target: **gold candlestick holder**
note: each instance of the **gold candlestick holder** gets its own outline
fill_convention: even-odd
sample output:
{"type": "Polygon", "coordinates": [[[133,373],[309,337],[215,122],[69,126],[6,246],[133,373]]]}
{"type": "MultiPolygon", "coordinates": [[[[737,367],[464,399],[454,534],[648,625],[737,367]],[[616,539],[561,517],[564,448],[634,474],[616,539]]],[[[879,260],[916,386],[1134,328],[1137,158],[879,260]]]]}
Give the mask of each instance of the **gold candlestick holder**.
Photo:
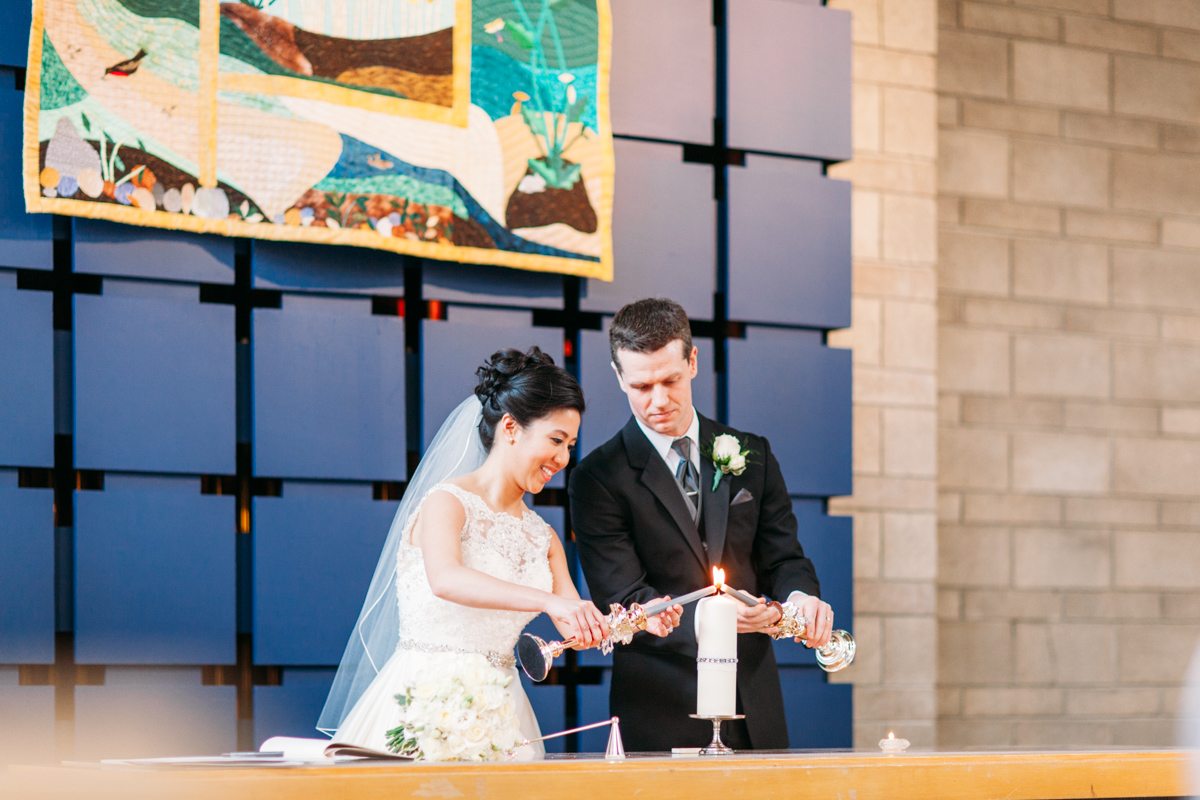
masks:
{"type": "MultiPolygon", "coordinates": [[[[832,631],[829,642],[824,646],[816,649],[816,659],[821,669],[827,672],[837,672],[847,667],[853,662],[856,652],[856,643],[852,635],[844,630],[839,629],[832,631]]],[[[781,612],[781,620],[776,626],[777,632],[772,635],[772,639],[797,638],[806,644],[807,620],[791,602],[781,604],[770,600],[769,605],[781,612]]]]}
{"type": "MultiPolygon", "coordinates": [[[[539,682],[546,678],[554,659],[577,643],[577,639],[573,637],[564,641],[546,641],[532,633],[523,633],[517,642],[517,656],[523,670],[532,681],[539,682]]],[[[634,603],[627,609],[615,603],[610,605],[610,614],[605,617],[610,634],[601,642],[599,648],[606,655],[612,652],[616,644],[628,644],[635,633],[647,629],[648,617],[641,605],[634,603]]]]}
{"type": "Polygon", "coordinates": [[[702,719],[711,721],[713,726],[713,738],[709,744],[698,751],[700,756],[722,756],[735,754],[734,750],[722,742],[720,732],[722,721],[744,719],[744,715],[737,714],[733,715],[709,715],[689,714],[692,719],[702,719]]]}

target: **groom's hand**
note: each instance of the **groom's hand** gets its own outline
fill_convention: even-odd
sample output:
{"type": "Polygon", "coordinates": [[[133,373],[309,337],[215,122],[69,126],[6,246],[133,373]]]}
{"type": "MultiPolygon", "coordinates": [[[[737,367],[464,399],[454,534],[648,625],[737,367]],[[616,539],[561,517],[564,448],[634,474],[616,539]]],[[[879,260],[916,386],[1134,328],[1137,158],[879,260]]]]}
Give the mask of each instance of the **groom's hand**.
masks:
{"type": "Polygon", "coordinates": [[[804,643],[810,648],[818,648],[828,643],[833,627],[833,611],[830,605],[813,596],[806,596],[798,605],[799,610],[806,620],[807,634],[804,643]]]}
{"type": "MultiPolygon", "coordinates": [[[[672,605],[664,611],[648,619],[646,628],[647,632],[660,637],[664,637],[671,633],[679,623],[683,610],[681,605],[672,605]]],[[[670,595],[646,601],[645,605],[649,605],[670,600],[670,595]]]]}
{"type": "Polygon", "coordinates": [[[757,606],[748,606],[738,603],[737,608],[737,633],[761,633],[772,634],[776,632],[775,626],[781,618],[779,612],[774,608],[767,605],[766,598],[759,598],[760,602],[757,606]]]}

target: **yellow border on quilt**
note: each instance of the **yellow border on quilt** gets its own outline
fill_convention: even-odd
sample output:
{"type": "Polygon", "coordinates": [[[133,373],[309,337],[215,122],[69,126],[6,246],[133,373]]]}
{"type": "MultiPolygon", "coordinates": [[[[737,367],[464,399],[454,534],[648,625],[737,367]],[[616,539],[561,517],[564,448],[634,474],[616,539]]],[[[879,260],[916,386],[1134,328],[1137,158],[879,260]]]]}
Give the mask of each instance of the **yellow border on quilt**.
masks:
{"type": "MultiPolygon", "coordinates": [[[[602,262],[484,248],[449,245],[383,236],[370,229],[335,229],[273,224],[268,222],[252,223],[237,219],[208,220],[193,216],[156,210],[152,212],[129,206],[73,199],[36,197],[26,196],[28,211],[110,220],[122,223],[159,228],[257,239],[366,247],[437,260],[492,265],[605,279],[602,262]]],[[[345,257],[353,259],[353,253],[348,251],[345,257]]]]}
{"type": "MultiPolygon", "coordinates": [[[[165,229],[272,240],[350,245],[445,261],[493,265],[611,281],[613,277],[611,225],[614,171],[608,96],[611,55],[611,15],[608,0],[596,0],[599,32],[597,91],[599,134],[604,142],[601,205],[599,217],[602,248],[600,261],[521,253],[494,249],[447,245],[381,236],[372,230],[312,228],[268,223],[249,223],[238,219],[208,220],[193,216],[82,200],[43,197],[40,192],[38,123],[40,112],[40,76],[45,0],[34,0],[24,108],[23,186],[27,213],[55,213],[165,229]]],[[[469,27],[465,46],[467,60],[470,56],[469,27]]],[[[469,14],[470,0],[457,0],[459,7],[466,6],[469,14]]],[[[469,68],[465,73],[469,91],[469,68]]]]}
{"type": "Polygon", "coordinates": [[[412,118],[463,127],[467,127],[470,92],[472,17],[471,0],[456,0],[452,58],[452,103],[450,107],[384,95],[358,89],[288,76],[235,73],[220,73],[217,84],[220,91],[289,96],[309,99],[403,117],[412,118]]]}
{"type": "Polygon", "coordinates": [[[44,0],[33,0],[32,21],[29,42],[23,112],[23,189],[28,214],[39,211],[35,206],[35,201],[41,200],[39,176],[40,143],[38,137],[38,125],[40,114],[40,72],[42,61],[44,22],[44,0]]]}
{"type": "Polygon", "coordinates": [[[200,30],[198,59],[199,67],[198,103],[200,134],[198,181],[201,188],[217,188],[217,160],[218,94],[220,9],[219,0],[201,0],[199,16],[200,30]]]}

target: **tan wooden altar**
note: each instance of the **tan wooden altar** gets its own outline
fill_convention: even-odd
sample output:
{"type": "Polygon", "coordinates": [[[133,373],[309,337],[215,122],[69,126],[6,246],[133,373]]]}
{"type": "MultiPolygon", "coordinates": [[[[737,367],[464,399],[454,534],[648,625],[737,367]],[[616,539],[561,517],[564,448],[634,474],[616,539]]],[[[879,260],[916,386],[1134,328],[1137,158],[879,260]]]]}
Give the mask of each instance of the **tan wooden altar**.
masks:
{"type": "Polygon", "coordinates": [[[80,767],[14,767],[0,777],[0,797],[27,800],[58,798],[109,800],[172,799],[237,800],[294,800],[436,798],[475,800],[672,800],[676,798],[723,800],[760,800],[810,798],[835,800],[1080,800],[1095,798],[1184,797],[1188,753],[1163,751],[1013,752],[943,753],[915,752],[896,755],[865,753],[797,753],[703,758],[632,757],[612,764],[596,758],[554,759],[541,762],[465,765],[375,763],[330,767],[129,771],[80,767]]]}

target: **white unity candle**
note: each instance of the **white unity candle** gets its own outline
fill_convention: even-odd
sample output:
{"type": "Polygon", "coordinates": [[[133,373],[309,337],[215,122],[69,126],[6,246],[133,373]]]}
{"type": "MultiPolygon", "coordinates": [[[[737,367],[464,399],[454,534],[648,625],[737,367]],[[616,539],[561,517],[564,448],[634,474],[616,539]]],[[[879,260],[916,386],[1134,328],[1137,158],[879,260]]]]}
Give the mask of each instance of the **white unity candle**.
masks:
{"type": "Polygon", "coordinates": [[[697,716],[731,716],[736,715],[737,601],[727,595],[719,594],[699,600],[696,607],[695,622],[698,650],[697,675],[697,716]]]}

